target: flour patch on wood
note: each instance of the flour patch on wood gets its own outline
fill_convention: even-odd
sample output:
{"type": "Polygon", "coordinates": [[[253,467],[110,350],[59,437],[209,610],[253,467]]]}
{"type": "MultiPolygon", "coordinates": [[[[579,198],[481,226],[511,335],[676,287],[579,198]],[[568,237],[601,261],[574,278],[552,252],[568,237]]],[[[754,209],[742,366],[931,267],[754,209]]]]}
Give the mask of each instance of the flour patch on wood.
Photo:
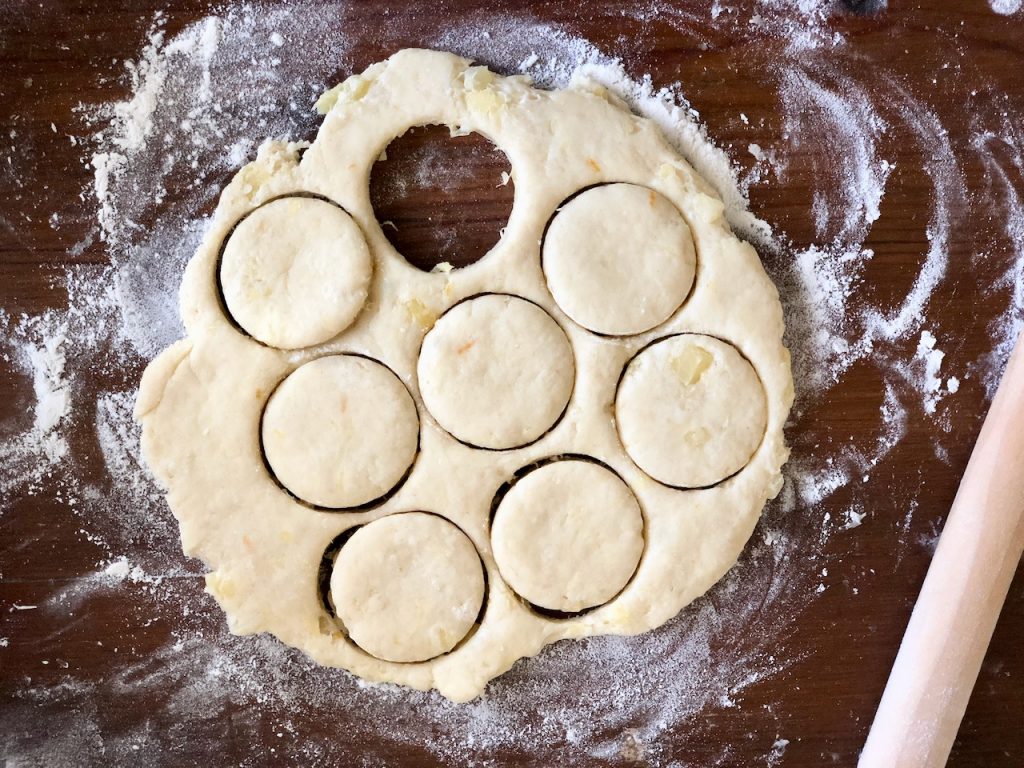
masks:
{"type": "Polygon", "coordinates": [[[71,387],[66,356],[68,325],[56,312],[37,318],[22,317],[17,323],[6,317],[0,317],[4,330],[4,360],[23,377],[30,379],[33,399],[30,424],[20,428],[15,424],[15,434],[0,441],[0,459],[5,471],[0,475],[0,500],[15,490],[32,494],[40,491],[40,484],[57,469],[68,456],[69,446],[62,427],[70,409],[71,387]]]}

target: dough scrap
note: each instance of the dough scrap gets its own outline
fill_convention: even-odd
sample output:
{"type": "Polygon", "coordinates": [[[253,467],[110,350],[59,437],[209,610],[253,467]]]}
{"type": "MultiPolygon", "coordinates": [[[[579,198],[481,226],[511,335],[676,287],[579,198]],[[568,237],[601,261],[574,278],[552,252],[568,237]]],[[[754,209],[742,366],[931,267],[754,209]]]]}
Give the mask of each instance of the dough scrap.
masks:
{"type": "Polygon", "coordinates": [[[394,662],[420,662],[447,653],[463,639],[474,625],[484,598],[484,579],[483,568],[472,542],[452,524],[435,515],[413,512],[384,517],[358,529],[342,547],[335,561],[331,578],[331,596],[335,610],[352,640],[361,648],[377,658],[394,662]]]}
{"type": "Polygon", "coordinates": [[[372,262],[369,250],[358,226],[343,209],[316,198],[288,197],[275,200],[257,209],[240,222],[225,244],[220,269],[220,280],[225,302],[234,320],[252,336],[270,346],[285,349],[308,347],[329,340],[349,326],[363,307],[372,273],[372,262]]]}
{"type": "Polygon", "coordinates": [[[590,461],[571,459],[546,464],[518,479],[501,500],[492,523],[492,545],[497,566],[508,585],[531,603],[542,608],[565,612],[578,612],[606,603],[621,591],[635,571],[643,550],[643,518],[638,502],[629,487],[611,470],[590,461]]]}
{"type": "Polygon", "coordinates": [[[574,374],[572,350],[565,333],[543,309],[516,296],[484,295],[460,303],[443,315],[425,336],[418,362],[418,383],[427,410],[451,434],[470,445],[493,449],[508,449],[533,442],[552,426],[563,411],[572,393],[574,374]]]}
{"type": "MultiPolygon", "coordinates": [[[[782,432],[794,394],[779,297],[753,249],[730,232],[717,194],[666,141],[654,123],[631,114],[595,84],[581,81],[562,91],[538,91],[522,77],[501,77],[460,57],[439,52],[406,49],[371,67],[323,99],[324,121],[312,146],[269,141],[228,185],[182,281],[181,306],[187,337],[159,355],[143,376],[136,415],[142,425],[142,448],[180,524],[183,551],[205,562],[207,589],[217,600],[235,634],[268,632],[326,666],[341,667],[367,680],[397,683],[464,701],[480,695],[488,681],[551,642],[602,634],[630,635],[654,629],[708,590],[736,562],[767,501],[781,489],[786,450],[782,432]],[[643,554],[623,589],[589,611],[558,620],[532,609],[504,579],[496,557],[509,542],[500,519],[492,537],[490,519],[501,490],[530,468],[581,454],[606,467],[626,485],[643,513],[643,554]],[[286,341],[306,345],[284,350],[240,330],[220,299],[218,262],[233,230],[282,197],[326,200],[358,226],[372,261],[365,302],[346,328],[286,341]],[[510,159],[516,199],[503,234],[488,254],[467,268],[431,274],[414,269],[391,247],[374,216],[368,192],[370,169],[391,141],[413,127],[430,123],[486,136],[510,159]],[[486,451],[456,439],[432,418],[417,374],[426,335],[463,301],[486,294],[506,294],[540,309],[567,339],[572,357],[550,358],[550,385],[514,420],[515,444],[540,430],[539,437],[520,447],[486,451]],[[550,292],[541,252],[546,227],[566,201],[613,193],[619,184],[655,193],[686,224],[700,267],[689,289],[684,272],[674,272],[671,289],[646,285],[643,332],[602,336],[580,325],[550,292]],[[758,444],[711,456],[688,448],[682,453],[708,477],[739,469],[722,482],[692,491],[671,486],[694,479],[658,469],[680,444],[645,454],[627,425],[634,410],[618,387],[627,364],[683,335],[717,339],[741,351],[763,388],[763,416],[758,444]],[[388,619],[353,609],[342,622],[328,610],[320,566],[350,530],[341,563],[359,552],[346,547],[409,521],[409,513],[429,513],[452,523],[484,566],[487,588],[479,624],[454,641],[473,601],[449,591],[477,583],[468,573],[436,594],[452,596],[436,617],[445,641],[419,646],[408,637],[389,645],[388,619]],[[358,393],[359,441],[341,427],[337,397],[342,390],[358,393]],[[338,370],[316,385],[318,366],[349,368],[338,359],[379,372],[380,386],[338,370]],[[287,445],[263,434],[269,463],[261,452],[261,430],[292,431],[287,445]],[[552,417],[554,403],[562,399],[568,368],[575,370],[567,405],[552,417]],[[332,472],[362,478],[339,494],[332,472]],[[373,502],[332,512],[312,505],[352,504],[373,502]],[[389,661],[366,650],[390,657],[426,659],[413,662],[389,661]],[[640,461],[670,482],[661,482],[640,461]]],[[[718,376],[719,347],[700,341],[702,351],[683,355],[672,373],[691,388],[717,383],[708,403],[739,402],[750,394],[743,377],[718,376]]],[[[614,303],[635,288],[628,269],[618,285],[593,286],[599,313],[621,320],[614,303]]],[[[385,537],[380,547],[401,547],[431,563],[439,548],[409,532],[385,537]]],[[[710,436],[732,427],[689,414],[710,436]]],[[[468,421],[512,442],[489,416],[468,421]]],[[[504,337],[493,345],[509,358],[517,354],[504,337]]],[[[601,325],[579,318],[613,334],[638,325],[601,325]]],[[[664,238],[663,217],[655,217],[651,237],[664,238]]],[[[522,380],[511,394],[542,391],[522,380]]],[[[341,603],[359,593],[337,585],[341,603]]],[[[647,230],[635,227],[624,234],[634,239],[647,230]]],[[[429,628],[416,637],[443,637],[429,628]]]]}
{"type": "Polygon", "coordinates": [[[544,241],[543,265],[547,283],[559,307],[575,321],[589,330],[608,335],[626,335],[647,331],[662,323],[682,305],[693,283],[696,267],[696,253],[689,227],[675,206],[658,192],[640,185],[617,183],[586,190],[563,206],[554,216],[544,241]]]}

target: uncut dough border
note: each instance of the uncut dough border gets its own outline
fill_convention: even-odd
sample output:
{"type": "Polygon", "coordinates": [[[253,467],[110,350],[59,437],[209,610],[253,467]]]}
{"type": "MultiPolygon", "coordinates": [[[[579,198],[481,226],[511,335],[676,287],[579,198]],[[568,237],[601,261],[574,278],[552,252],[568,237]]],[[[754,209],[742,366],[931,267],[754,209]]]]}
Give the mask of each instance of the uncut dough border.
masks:
{"type": "Polygon", "coordinates": [[[366,679],[437,690],[456,701],[479,696],[488,681],[555,640],[599,634],[637,634],[662,624],[715,583],[735,563],[767,500],[782,488],[780,469],[787,456],[782,430],[794,395],[780,301],[753,248],[731,235],[717,194],[673,151],[653,124],[629,113],[602,88],[585,82],[560,92],[537,92],[520,77],[487,79],[486,71],[450,54],[409,49],[349,80],[307,152],[297,144],[269,143],[225,188],[203,243],[186,269],[180,300],[187,337],[165,350],[146,370],[135,411],[143,426],[143,451],[181,525],[183,550],[208,564],[207,588],[224,608],[234,634],[270,632],[324,665],[342,667],[366,679]],[[335,352],[355,352],[381,361],[401,378],[422,410],[415,379],[417,349],[430,321],[461,299],[482,292],[514,293],[541,306],[563,327],[576,352],[577,380],[568,408],[553,430],[525,448],[499,452],[475,450],[455,441],[421,413],[420,451],[412,473],[395,494],[373,509],[348,514],[314,510],[287,496],[267,474],[260,454],[258,432],[263,405],[274,385],[303,362],[335,352]],[[471,537],[486,567],[488,591],[483,623],[456,651],[424,663],[381,662],[359,650],[336,630],[319,601],[318,576],[322,553],[343,530],[393,512],[422,510],[444,515],[471,537]],[[557,454],[584,454],[610,465],[636,493],[647,523],[645,550],[635,575],[617,599],[581,616],[559,621],[535,615],[503,584],[490,553],[487,524],[493,493],[521,467],[557,454]],[[635,337],[600,338],[576,326],[553,304],[541,271],[539,246],[546,224],[560,203],[584,187],[617,181],[649,186],[676,204],[691,228],[698,254],[697,280],[682,308],[661,326],[635,337]],[[333,341],[295,353],[268,348],[238,332],[221,307],[216,271],[221,242],[242,216],[270,199],[291,194],[319,194],[347,211],[361,227],[375,261],[369,301],[350,328],[333,341]],[[640,348],[655,339],[681,332],[705,333],[730,342],[752,363],[766,390],[769,423],[762,443],[746,468],[718,486],[698,491],[678,491],[651,480],[623,453],[609,409],[622,367],[640,348]],[[483,134],[504,151],[511,164],[516,193],[506,231],[484,259],[448,275],[424,273],[405,262],[384,237],[369,202],[368,173],[383,149],[411,126],[441,124],[483,134]],[[439,482],[455,473],[473,482],[439,482]]]}

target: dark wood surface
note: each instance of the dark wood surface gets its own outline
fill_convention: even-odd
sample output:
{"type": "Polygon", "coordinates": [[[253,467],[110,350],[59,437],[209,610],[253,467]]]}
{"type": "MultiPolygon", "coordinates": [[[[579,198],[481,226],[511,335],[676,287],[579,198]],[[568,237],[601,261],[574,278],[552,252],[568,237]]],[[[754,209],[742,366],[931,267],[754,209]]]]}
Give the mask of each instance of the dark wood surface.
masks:
{"type": "MultiPolygon", "coordinates": [[[[93,570],[104,553],[79,532],[90,523],[71,511],[58,485],[44,480],[36,489],[3,499],[0,511],[0,637],[10,638],[0,655],[0,745],[9,755],[35,753],[44,766],[47,743],[79,743],[80,764],[110,764],[103,747],[144,725],[148,738],[137,764],[357,764],[440,764],[429,750],[394,741],[371,741],[343,700],[289,715],[289,739],[279,739],[280,714],[241,695],[204,715],[168,695],[143,698],[98,684],[121,673],[129,660],[138,675],[156,674],[175,620],[166,610],[151,622],[142,618],[151,594],[115,590],[90,600],[73,616],[13,608],[44,603],[51,594],[93,570]],[[41,702],[19,695],[28,687],[59,687],[71,668],[77,679],[96,683],[94,732],[75,732],[58,695],[41,702]],[[299,750],[302,739],[319,750],[299,750]]],[[[798,613],[773,653],[791,661],[786,670],[745,688],[739,707],[710,707],[699,716],[704,722],[663,732],[645,761],[686,765],[854,766],[929,560],[928,544],[947,512],[988,401],[977,379],[965,381],[941,425],[911,412],[907,436],[872,472],[868,485],[843,489],[820,509],[838,514],[855,498],[872,517],[851,536],[835,537],[826,545],[829,590],[798,613]],[[916,510],[902,550],[893,543],[905,511],[894,490],[911,488],[916,510]],[[791,742],[779,759],[766,762],[772,742],[779,734],[791,742]],[[947,456],[938,456],[932,442],[941,431],[947,456]]],[[[84,134],[75,106],[124,99],[123,59],[136,58],[156,10],[165,12],[169,34],[216,8],[203,2],[0,3],[0,127],[7,147],[0,164],[0,306],[13,317],[66,306],[62,270],[70,264],[103,266],[110,258],[97,238],[94,205],[79,198],[92,176],[65,134],[84,134]],[[60,227],[47,220],[58,211],[60,227]]],[[[929,300],[928,318],[955,335],[945,342],[949,370],[965,370],[991,348],[990,323],[1007,305],[1007,289],[994,287],[980,252],[1005,263],[1012,251],[988,202],[994,178],[967,148],[978,132],[979,109],[1002,109],[1009,121],[1024,122],[1024,13],[999,17],[983,2],[917,4],[895,0],[875,14],[836,9],[827,23],[848,39],[837,53],[848,76],[888,89],[879,73],[891,75],[939,114],[965,174],[967,195],[956,202],[950,274],[929,300]]],[[[829,138],[790,144],[767,63],[786,46],[749,33],[750,4],[741,3],[714,19],[707,8],[649,14],[643,23],[622,15],[618,4],[534,3],[528,13],[585,37],[622,61],[634,77],[650,72],[656,85],[679,81],[710,132],[739,164],[749,167],[748,143],[780,148],[789,157],[785,178],[768,178],[751,188],[752,209],[790,238],[793,251],[819,240],[811,211],[822,164],[839,145],[829,138]]],[[[949,765],[995,768],[1024,765],[1024,572],[1018,571],[949,765]]],[[[865,245],[876,253],[859,288],[883,303],[903,295],[925,254],[933,193],[924,173],[928,158],[903,122],[891,121],[881,141],[896,167],[865,245]]],[[[356,41],[333,75],[340,79],[403,46],[422,44],[457,19],[514,12],[498,3],[444,2],[396,7],[369,1],[349,6],[345,32],[356,41]]],[[[789,434],[796,455],[875,440],[883,384],[869,365],[857,365],[823,398],[806,406],[789,434]]],[[[493,240],[512,191],[480,182],[471,197],[482,202],[452,225],[472,234],[470,251],[493,240]]],[[[10,361],[0,360],[0,435],[13,434],[31,421],[31,384],[10,361]]],[[[87,425],[69,437],[84,480],[106,488],[102,460],[87,425]]],[[[79,408],[92,393],[137,379],[146,361],[140,358],[112,372],[95,364],[94,378],[74,394],[79,408]]],[[[181,558],[180,575],[195,596],[195,609],[216,626],[220,611],[201,593],[200,567],[181,558]]],[[[476,757],[477,763],[549,764],[558,758],[512,747],[476,757]]],[[[413,223],[451,210],[440,204],[427,214],[393,205],[386,216],[413,223]]],[[[624,748],[615,759],[564,758],[576,764],[628,764],[638,755],[624,748]]],[[[207,212],[228,172],[211,177],[207,212]]],[[[478,154],[485,175],[504,159],[478,154]]],[[[144,553],[152,538],[141,530],[131,546],[144,553]]],[[[776,275],[787,253],[764,256],[776,275]]],[[[296,127],[308,137],[316,130],[311,115],[296,127]]],[[[1009,182],[1024,196],[1024,180],[1011,168],[1009,182]]],[[[900,341],[911,356],[917,337],[900,341]]],[[[792,525],[807,525],[798,508],[792,525]]]]}

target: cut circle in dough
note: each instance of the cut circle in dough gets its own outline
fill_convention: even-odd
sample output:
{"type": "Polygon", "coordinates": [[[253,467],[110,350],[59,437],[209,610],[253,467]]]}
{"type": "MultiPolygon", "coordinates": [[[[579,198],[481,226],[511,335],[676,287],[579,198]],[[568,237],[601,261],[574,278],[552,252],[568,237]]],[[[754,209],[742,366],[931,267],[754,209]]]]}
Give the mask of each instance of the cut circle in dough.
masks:
{"type": "Polygon", "coordinates": [[[427,410],[448,433],[471,446],[501,450],[525,445],[539,438],[554,425],[566,407],[573,389],[575,367],[571,345],[562,329],[547,312],[528,300],[502,294],[488,294],[462,301],[442,316],[424,338],[417,366],[420,392],[427,410]]]}
{"type": "Polygon", "coordinates": [[[414,401],[399,378],[381,363],[356,355],[343,354],[323,357],[299,367],[278,386],[267,403],[261,426],[263,448],[267,462],[277,480],[296,497],[316,506],[339,509],[361,506],[385,496],[402,480],[415,458],[418,447],[418,419],[414,401]]]}
{"type": "Polygon", "coordinates": [[[563,459],[544,464],[518,479],[499,501],[492,524],[491,545],[501,575],[513,590],[536,607],[563,612],[578,612],[604,604],[616,596],[626,585],[638,566],[644,546],[644,524],[640,506],[632,491],[619,476],[601,464],[582,459],[563,459]]]}
{"type": "Polygon", "coordinates": [[[510,174],[512,169],[508,157],[489,137],[474,131],[453,131],[447,125],[416,125],[390,141],[378,160],[372,164],[369,183],[370,200],[374,215],[389,243],[407,263],[425,272],[434,271],[442,260],[456,271],[483,259],[498,244],[513,207],[515,185],[510,174]],[[479,227],[480,220],[493,220],[494,226],[479,227]]]}
{"type": "Polygon", "coordinates": [[[368,653],[382,660],[396,662],[421,662],[451,651],[472,629],[483,605],[485,586],[483,567],[474,545],[459,528],[437,515],[418,512],[392,514],[359,528],[341,548],[335,560],[330,583],[331,595],[336,614],[354,643],[368,653]]]}
{"type": "Polygon", "coordinates": [[[694,282],[697,255],[689,227],[674,204],[652,188],[617,182],[588,189],[574,197],[554,215],[544,240],[542,262],[548,287],[560,308],[576,323],[596,333],[615,336],[642,333],[664,322],[683,304],[694,282]]]}
{"type": "Polygon", "coordinates": [[[657,341],[642,350],[628,363],[619,385],[615,403],[616,422],[624,448],[637,465],[650,476],[667,485],[684,488],[708,487],[736,473],[749,462],[764,436],[767,419],[767,403],[763,385],[751,364],[731,345],[707,335],[682,334],[657,341]]]}
{"type": "Polygon", "coordinates": [[[372,261],[367,244],[358,225],[343,209],[318,198],[291,196],[274,200],[258,208],[243,219],[229,236],[223,250],[219,274],[224,300],[231,317],[247,333],[264,344],[281,349],[296,349],[325,342],[346,329],[358,315],[366,300],[372,272],[372,261]]]}

